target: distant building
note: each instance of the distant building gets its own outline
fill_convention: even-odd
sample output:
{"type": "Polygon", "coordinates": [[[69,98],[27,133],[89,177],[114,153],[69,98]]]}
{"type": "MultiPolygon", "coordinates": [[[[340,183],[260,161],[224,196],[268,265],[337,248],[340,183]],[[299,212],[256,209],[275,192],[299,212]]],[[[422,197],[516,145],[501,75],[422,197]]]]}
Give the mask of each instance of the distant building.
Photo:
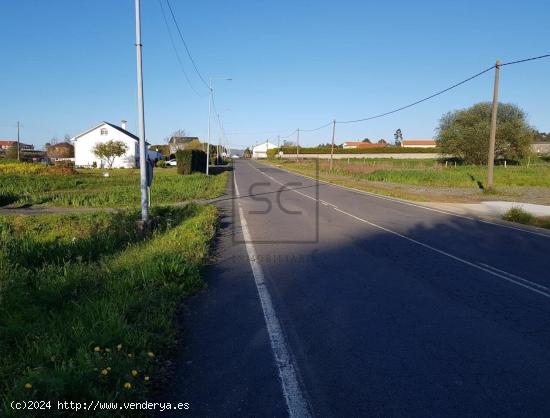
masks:
{"type": "Polygon", "coordinates": [[[403,140],[401,143],[401,147],[410,148],[434,148],[438,145],[434,139],[410,139],[408,140],[403,140]]]}
{"type": "Polygon", "coordinates": [[[531,147],[532,151],[537,154],[550,154],[550,142],[536,142],[531,145],[531,147]]]}
{"type": "MultiPolygon", "coordinates": [[[[103,122],[71,139],[74,146],[75,165],[82,167],[90,167],[94,165],[94,161],[97,167],[105,167],[107,163],[93,153],[93,149],[97,143],[104,143],[112,140],[117,141],[122,141],[127,147],[126,153],[120,157],[116,157],[113,163],[113,168],[134,168],[139,166],[139,138],[126,130],[126,121],[122,121],[121,127],[108,122],[103,122]]],[[[157,155],[156,151],[148,150],[148,158],[154,160],[157,155]]],[[[146,144],[147,148],[150,145],[146,144]]]]}
{"type": "Polygon", "coordinates": [[[178,150],[182,150],[186,148],[187,145],[195,141],[199,141],[199,137],[197,137],[172,136],[169,140],[170,153],[173,154],[178,150]]]}
{"type": "MultiPolygon", "coordinates": [[[[0,149],[5,150],[6,150],[11,147],[17,145],[17,141],[15,140],[0,140],[0,149]]],[[[19,142],[20,150],[27,151],[35,150],[33,145],[26,144],[19,142]]]]}
{"type": "Polygon", "coordinates": [[[373,144],[368,142],[350,141],[348,141],[343,143],[343,148],[346,149],[361,149],[378,148],[382,148],[387,146],[387,144],[385,143],[377,143],[373,144]]]}
{"type": "Polygon", "coordinates": [[[255,145],[252,150],[252,158],[267,158],[267,151],[271,149],[276,149],[277,145],[273,144],[268,141],[266,141],[266,142],[255,145]]]}

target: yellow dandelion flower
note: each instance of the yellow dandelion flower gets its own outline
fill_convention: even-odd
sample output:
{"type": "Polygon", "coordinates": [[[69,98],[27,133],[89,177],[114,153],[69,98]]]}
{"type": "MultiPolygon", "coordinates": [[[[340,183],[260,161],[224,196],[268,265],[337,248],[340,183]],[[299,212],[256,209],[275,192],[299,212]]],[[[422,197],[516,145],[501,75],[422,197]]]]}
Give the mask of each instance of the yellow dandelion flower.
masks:
{"type": "Polygon", "coordinates": [[[106,369],[102,369],[101,372],[101,374],[105,376],[106,375],[110,372],[106,369]]]}
{"type": "Polygon", "coordinates": [[[146,381],[146,382],[150,380],[150,377],[148,376],[144,376],[144,381],[146,381]]]}
{"type": "Polygon", "coordinates": [[[147,353],[149,357],[153,358],[154,356],[155,358],[155,354],[154,353],[150,351],[150,352],[147,353]]]}
{"type": "Polygon", "coordinates": [[[130,352],[128,355],[129,358],[132,358],[133,356],[132,352],[131,354],[130,352]]]}
{"type": "Polygon", "coordinates": [[[116,347],[119,352],[122,348],[122,344],[118,344],[117,347],[116,347]]]}
{"type": "Polygon", "coordinates": [[[132,384],[128,382],[126,382],[123,386],[124,389],[129,390],[132,388],[132,384]]]}
{"type": "Polygon", "coordinates": [[[31,383],[27,383],[24,385],[25,389],[32,389],[32,385],[31,383]]]}
{"type": "Polygon", "coordinates": [[[111,349],[110,348],[106,348],[105,351],[107,352],[111,352],[111,349]]]}
{"type": "Polygon", "coordinates": [[[101,350],[100,346],[97,346],[94,348],[94,352],[100,352],[101,350]]]}
{"type": "Polygon", "coordinates": [[[134,369],[134,370],[131,371],[132,376],[135,377],[138,375],[138,371],[134,369]]]}
{"type": "Polygon", "coordinates": [[[109,367],[105,368],[110,372],[112,370],[111,367],[109,367]]]}

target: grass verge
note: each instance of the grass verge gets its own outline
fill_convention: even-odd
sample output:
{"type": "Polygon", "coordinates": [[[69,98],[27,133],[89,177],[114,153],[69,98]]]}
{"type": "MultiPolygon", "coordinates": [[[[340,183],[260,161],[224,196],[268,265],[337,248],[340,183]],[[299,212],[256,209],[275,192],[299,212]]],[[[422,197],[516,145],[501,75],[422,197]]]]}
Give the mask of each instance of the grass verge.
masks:
{"type": "MultiPolygon", "coordinates": [[[[389,196],[418,201],[467,202],[487,200],[487,195],[494,199],[509,199],[544,204],[550,203],[550,164],[540,158],[529,166],[523,165],[505,167],[501,166],[495,167],[495,178],[496,190],[489,190],[485,187],[486,179],[486,167],[476,166],[446,165],[439,160],[391,159],[350,159],[349,163],[345,160],[334,160],[334,170],[330,170],[328,161],[319,160],[319,178],[335,184],[389,196]]],[[[316,176],[315,160],[304,160],[298,162],[291,160],[261,160],[268,164],[275,165],[287,170],[312,177],[316,176]]]]}
{"type": "MultiPolygon", "coordinates": [[[[135,210],[114,214],[98,213],[83,215],[46,215],[39,217],[0,217],[0,392],[5,416],[18,416],[9,407],[10,400],[89,401],[137,401],[145,399],[162,375],[162,356],[174,343],[176,333],[175,312],[183,297],[203,287],[200,272],[209,252],[209,243],[215,233],[217,214],[214,206],[190,205],[182,208],[154,209],[153,214],[156,225],[154,235],[144,240],[134,232],[138,214],[135,210]]],[[[64,415],[53,408],[47,415],[64,415]]]]}
{"type": "Polygon", "coordinates": [[[536,227],[550,229],[550,217],[537,217],[526,211],[520,208],[511,208],[503,217],[503,219],[509,221],[527,225],[535,226],[536,227]]]}
{"type": "MultiPolygon", "coordinates": [[[[131,169],[95,170],[78,170],[73,173],[65,175],[44,171],[30,172],[31,168],[19,166],[37,166],[36,171],[43,166],[28,164],[16,164],[10,170],[0,170],[0,183],[2,187],[0,194],[0,206],[8,204],[13,207],[28,205],[39,205],[59,207],[95,207],[128,208],[138,207],[140,203],[139,170],[131,169]],[[107,178],[103,173],[109,173],[107,178]]],[[[174,167],[164,169],[155,169],[153,184],[151,190],[151,202],[155,205],[166,205],[196,199],[206,199],[216,197],[223,193],[227,180],[227,173],[211,176],[198,173],[190,175],[178,175],[174,167]]]]}

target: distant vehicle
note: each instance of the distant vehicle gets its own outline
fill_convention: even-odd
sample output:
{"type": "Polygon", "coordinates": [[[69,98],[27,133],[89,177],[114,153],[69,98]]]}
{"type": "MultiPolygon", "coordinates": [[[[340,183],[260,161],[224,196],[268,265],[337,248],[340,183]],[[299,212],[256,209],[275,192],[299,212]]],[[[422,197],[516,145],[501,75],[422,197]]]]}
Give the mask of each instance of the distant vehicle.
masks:
{"type": "Polygon", "coordinates": [[[170,159],[172,160],[168,160],[166,163],[167,166],[177,166],[177,162],[176,159],[170,159]]]}
{"type": "Polygon", "coordinates": [[[240,156],[235,154],[236,155],[232,155],[231,157],[232,159],[236,159],[240,158],[240,156]]]}

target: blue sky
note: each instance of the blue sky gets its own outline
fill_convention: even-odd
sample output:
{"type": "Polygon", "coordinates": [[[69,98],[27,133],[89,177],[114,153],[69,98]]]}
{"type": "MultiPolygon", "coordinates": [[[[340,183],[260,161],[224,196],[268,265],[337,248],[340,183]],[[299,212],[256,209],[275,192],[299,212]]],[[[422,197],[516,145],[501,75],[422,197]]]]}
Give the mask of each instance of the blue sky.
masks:
{"type": "MultiPolygon", "coordinates": [[[[421,1],[286,1],[271,2],[214,0],[207,2],[170,0],[197,65],[206,79],[210,76],[230,76],[234,81],[215,81],[216,104],[232,146],[241,148],[267,138],[276,141],[277,132],[284,136],[296,128],[314,128],[332,120],[354,119],[387,111],[430,94],[490,66],[497,58],[507,61],[550,53],[549,3],[545,1],[421,1]]],[[[133,0],[19,0],[0,3],[0,34],[3,39],[0,62],[0,139],[15,137],[15,121],[22,120],[22,140],[40,146],[55,136],[74,135],[105,119],[114,123],[126,118],[130,131],[137,131],[134,13],[133,0]]],[[[184,128],[190,135],[206,136],[208,98],[197,96],[188,85],[177,63],[157,0],[142,0],[144,79],[147,140],[157,144],[177,128],[184,128]]],[[[492,76],[491,72],[445,95],[394,115],[368,122],[337,126],[337,142],[367,137],[392,139],[393,132],[400,127],[406,138],[431,138],[440,116],[446,112],[492,98],[492,76]]],[[[549,81],[550,59],[503,68],[501,76],[501,101],[516,103],[527,111],[531,123],[540,130],[550,131],[549,81]]],[[[331,140],[330,129],[301,134],[301,144],[310,145],[331,140]]],[[[193,71],[182,45],[176,38],[182,59],[196,89],[206,95],[207,91],[193,71]]]]}

